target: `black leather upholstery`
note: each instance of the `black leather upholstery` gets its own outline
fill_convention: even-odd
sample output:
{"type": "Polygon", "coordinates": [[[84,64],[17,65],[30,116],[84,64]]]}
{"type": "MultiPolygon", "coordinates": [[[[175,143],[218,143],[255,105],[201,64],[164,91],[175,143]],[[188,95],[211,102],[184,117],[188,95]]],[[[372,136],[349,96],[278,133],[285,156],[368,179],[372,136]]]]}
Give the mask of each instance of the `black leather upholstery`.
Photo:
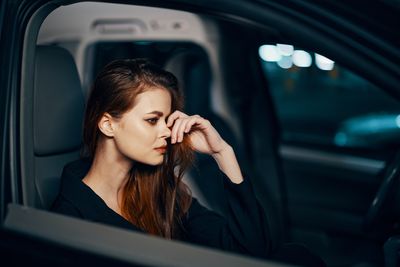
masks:
{"type": "Polygon", "coordinates": [[[69,52],[59,47],[51,46],[38,46],[36,54],[35,68],[34,115],[34,145],[35,155],[42,156],[61,153],[79,148],[81,144],[82,117],[84,105],[84,101],[77,69],[74,61],[69,52]]]}
{"type": "Polygon", "coordinates": [[[41,208],[48,208],[52,203],[58,192],[61,171],[64,164],[78,157],[82,139],[81,135],[82,129],[82,121],[84,109],[84,97],[82,91],[78,73],[73,57],[68,51],[60,47],[54,46],[38,46],[36,50],[34,84],[33,127],[33,131],[35,175],[34,175],[37,198],[35,205],[41,208]]]}

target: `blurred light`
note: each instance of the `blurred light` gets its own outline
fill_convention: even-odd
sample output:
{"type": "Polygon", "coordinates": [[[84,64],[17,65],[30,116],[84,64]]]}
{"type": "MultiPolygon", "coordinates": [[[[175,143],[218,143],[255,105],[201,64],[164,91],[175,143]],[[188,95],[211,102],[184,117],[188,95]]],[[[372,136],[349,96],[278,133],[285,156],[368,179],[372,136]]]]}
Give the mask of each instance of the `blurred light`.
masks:
{"type": "Polygon", "coordinates": [[[280,67],[284,69],[288,69],[292,67],[293,63],[292,58],[291,56],[282,56],[282,57],[277,63],[280,67]]]}
{"type": "Polygon", "coordinates": [[[312,62],[312,59],[310,54],[305,51],[301,50],[295,50],[293,53],[293,62],[296,66],[301,67],[310,67],[312,62]]]}
{"type": "Polygon", "coordinates": [[[345,133],[341,132],[340,132],[336,134],[334,138],[334,143],[338,146],[345,146],[347,142],[347,135],[345,133]]]}
{"type": "Polygon", "coordinates": [[[294,48],[292,45],[282,44],[277,44],[277,48],[279,53],[284,56],[291,56],[293,54],[294,48]]]}
{"type": "Polygon", "coordinates": [[[322,70],[326,70],[329,71],[333,69],[334,67],[334,61],[331,60],[321,55],[315,53],[315,62],[318,68],[322,70]]]}
{"type": "Polygon", "coordinates": [[[281,55],[280,55],[276,46],[274,45],[261,45],[259,49],[259,57],[265,61],[272,62],[276,62],[280,60],[281,59],[281,55]]]}
{"type": "Polygon", "coordinates": [[[400,116],[399,114],[396,118],[396,124],[399,129],[400,127],[400,116]]]}

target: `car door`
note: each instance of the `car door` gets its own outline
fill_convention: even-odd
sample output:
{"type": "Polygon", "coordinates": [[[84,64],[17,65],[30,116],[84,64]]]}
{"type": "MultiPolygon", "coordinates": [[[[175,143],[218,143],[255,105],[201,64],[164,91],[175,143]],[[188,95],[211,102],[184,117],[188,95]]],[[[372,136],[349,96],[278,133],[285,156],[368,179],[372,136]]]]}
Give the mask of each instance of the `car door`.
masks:
{"type": "Polygon", "coordinates": [[[1,32],[0,57],[2,64],[2,69],[0,73],[0,102],[1,116],[0,114],[1,130],[1,138],[0,142],[1,154],[0,177],[1,181],[0,190],[1,190],[0,207],[0,211],[1,219],[4,219],[6,208],[6,204],[13,201],[18,201],[19,197],[17,188],[18,186],[16,176],[18,162],[13,159],[18,158],[16,135],[17,135],[17,122],[15,117],[17,108],[17,94],[19,83],[19,74],[21,66],[22,47],[23,35],[23,25],[26,24],[29,17],[29,10],[23,10],[30,4],[24,3],[20,3],[23,1],[1,1],[0,26],[1,32]]]}

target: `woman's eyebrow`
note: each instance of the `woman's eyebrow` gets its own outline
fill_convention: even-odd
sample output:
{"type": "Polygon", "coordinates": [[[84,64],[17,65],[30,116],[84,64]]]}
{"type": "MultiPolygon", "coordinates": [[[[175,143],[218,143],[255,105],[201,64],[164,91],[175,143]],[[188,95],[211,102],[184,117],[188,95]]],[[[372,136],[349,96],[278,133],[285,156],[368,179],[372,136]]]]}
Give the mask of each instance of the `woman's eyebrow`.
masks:
{"type": "Polygon", "coordinates": [[[163,112],[159,111],[152,111],[145,114],[153,114],[157,115],[161,117],[163,116],[163,112]]]}

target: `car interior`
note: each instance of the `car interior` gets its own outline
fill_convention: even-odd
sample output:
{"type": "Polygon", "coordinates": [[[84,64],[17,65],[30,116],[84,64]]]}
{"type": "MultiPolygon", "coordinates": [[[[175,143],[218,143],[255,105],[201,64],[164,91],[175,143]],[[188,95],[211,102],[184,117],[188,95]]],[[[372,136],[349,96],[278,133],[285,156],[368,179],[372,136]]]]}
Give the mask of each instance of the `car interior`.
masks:
{"type": "Polygon", "coordinates": [[[32,172],[27,169],[32,177],[31,173],[34,173],[34,179],[31,185],[33,189],[27,189],[26,192],[36,193],[32,196],[26,196],[27,199],[32,199],[31,206],[49,209],[59,190],[60,170],[64,166],[66,161],[70,161],[79,157],[79,152],[81,145],[82,120],[84,108],[84,98],[80,81],[75,63],[70,53],[62,48],[54,46],[37,46],[35,64],[35,73],[33,97],[34,101],[32,137],[33,137],[33,157],[26,163],[33,162],[33,167],[32,172]],[[54,62],[57,62],[57,68],[54,67],[54,62]]]}
{"type": "MultiPolygon", "coordinates": [[[[264,27],[245,22],[219,18],[215,16],[165,8],[94,2],[82,2],[53,8],[48,6],[46,12],[35,15],[29,29],[23,60],[23,77],[21,82],[20,133],[21,172],[20,179],[22,205],[42,211],[48,210],[58,193],[61,175],[64,165],[80,157],[82,142],[82,119],[90,87],[98,71],[111,60],[122,58],[148,58],[176,75],[185,98],[185,113],[200,115],[210,120],[224,139],[234,148],[245,176],[250,179],[263,210],[273,247],[278,247],[284,242],[298,242],[306,245],[325,260],[329,266],[394,266],[398,264],[399,232],[399,167],[398,139],[400,106],[397,100],[366,80],[343,61],[336,62],[318,54],[324,51],[317,41],[307,43],[285,34],[275,25],[264,27]],[[266,58],[263,49],[268,49],[270,56],[277,48],[279,44],[293,44],[303,63],[295,65],[295,57],[284,56],[285,60],[275,61],[266,58]],[[332,67],[302,65],[309,54],[332,67]],[[371,128],[377,119],[385,119],[387,128],[371,128]],[[363,133],[351,131],[353,123],[367,127],[363,133]],[[374,143],[374,136],[382,136],[379,142],[374,143]]],[[[222,180],[217,179],[218,167],[212,158],[197,153],[195,165],[187,174],[185,180],[195,197],[205,206],[223,215],[227,212],[224,205],[222,180]]],[[[14,217],[9,216],[6,224],[11,228],[20,229],[28,226],[17,221],[24,215],[18,211],[14,217]]],[[[89,231],[93,227],[101,231],[110,231],[86,222],[76,222],[89,231]]],[[[132,239],[123,241],[132,246],[141,239],[133,233],[132,239]]],[[[242,258],[226,257],[224,263],[241,262],[242,258]]],[[[197,261],[198,267],[205,263],[197,256],[188,251],[197,261]]],[[[122,238],[127,233],[115,231],[109,233],[122,238]]],[[[53,220],[67,225],[67,221],[57,217],[53,220]]],[[[185,251],[186,247],[175,244],[173,248],[185,251]]],[[[45,220],[45,216],[40,213],[38,222],[45,220]]],[[[145,253],[145,248],[138,250],[137,255],[145,253]]],[[[80,240],[69,243],[78,246],[80,240]]],[[[108,256],[107,248],[100,248],[108,256]]],[[[155,260],[152,264],[161,264],[155,260]]]]}

